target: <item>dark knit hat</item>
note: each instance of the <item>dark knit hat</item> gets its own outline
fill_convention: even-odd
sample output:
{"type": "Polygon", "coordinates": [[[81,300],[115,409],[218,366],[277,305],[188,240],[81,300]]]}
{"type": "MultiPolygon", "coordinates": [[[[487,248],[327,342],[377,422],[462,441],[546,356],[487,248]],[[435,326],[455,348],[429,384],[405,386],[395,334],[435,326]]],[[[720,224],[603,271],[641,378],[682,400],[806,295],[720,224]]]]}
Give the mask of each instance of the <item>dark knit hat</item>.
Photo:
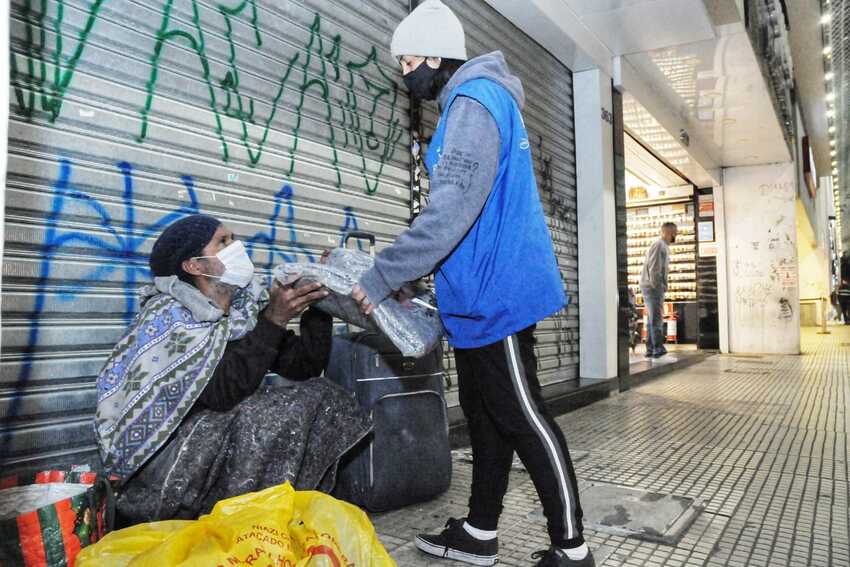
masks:
{"type": "Polygon", "coordinates": [[[160,277],[176,275],[182,280],[192,284],[192,277],[183,270],[181,265],[183,261],[201,255],[204,247],[211,241],[214,234],[221,223],[218,219],[207,215],[195,214],[183,218],[169,225],[154,243],[149,262],[150,267],[154,277],[160,277]]]}

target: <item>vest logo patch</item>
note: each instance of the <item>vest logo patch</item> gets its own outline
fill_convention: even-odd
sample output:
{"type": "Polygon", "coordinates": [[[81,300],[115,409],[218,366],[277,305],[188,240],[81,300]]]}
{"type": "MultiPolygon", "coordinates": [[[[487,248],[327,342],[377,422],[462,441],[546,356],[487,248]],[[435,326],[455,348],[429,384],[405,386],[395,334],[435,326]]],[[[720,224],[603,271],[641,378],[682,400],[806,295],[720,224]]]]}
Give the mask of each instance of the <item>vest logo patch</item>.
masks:
{"type": "Polygon", "coordinates": [[[528,150],[530,146],[529,140],[526,138],[521,140],[520,145],[520,149],[524,150],[528,150]]]}

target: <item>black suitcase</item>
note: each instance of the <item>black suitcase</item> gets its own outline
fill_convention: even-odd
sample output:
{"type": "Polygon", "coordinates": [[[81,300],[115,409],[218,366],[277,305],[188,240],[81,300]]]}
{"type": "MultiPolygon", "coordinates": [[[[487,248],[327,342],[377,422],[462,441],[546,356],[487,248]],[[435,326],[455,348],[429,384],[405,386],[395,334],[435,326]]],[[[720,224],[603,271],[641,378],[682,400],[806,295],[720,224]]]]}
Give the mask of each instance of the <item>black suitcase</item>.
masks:
{"type": "Polygon", "coordinates": [[[329,379],[353,392],[361,405],[371,413],[375,429],[341,461],[334,495],[373,512],[392,510],[431,499],[448,490],[451,480],[451,455],[448,434],[448,419],[443,387],[442,350],[438,348],[420,359],[404,357],[387,338],[378,333],[362,332],[334,337],[330,361],[326,374],[329,379]]]}

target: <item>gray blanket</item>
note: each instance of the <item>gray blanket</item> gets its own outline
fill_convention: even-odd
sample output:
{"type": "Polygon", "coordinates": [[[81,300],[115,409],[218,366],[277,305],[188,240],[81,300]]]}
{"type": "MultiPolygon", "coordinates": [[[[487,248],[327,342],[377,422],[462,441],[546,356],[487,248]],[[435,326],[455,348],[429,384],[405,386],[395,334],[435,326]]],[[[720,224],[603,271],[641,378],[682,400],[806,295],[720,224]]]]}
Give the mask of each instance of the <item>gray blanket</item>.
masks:
{"type": "Polygon", "coordinates": [[[220,500],[290,481],[296,489],[330,491],[334,486],[338,459],[372,430],[370,420],[350,394],[322,377],[306,381],[284,386],[263,387],[226,413],[204,410],[191,413],[161,450],[125,484],[118,499],[118,508],[124,521],[134,523],[170,519],[192,519],[208,512],[220,500]]]}

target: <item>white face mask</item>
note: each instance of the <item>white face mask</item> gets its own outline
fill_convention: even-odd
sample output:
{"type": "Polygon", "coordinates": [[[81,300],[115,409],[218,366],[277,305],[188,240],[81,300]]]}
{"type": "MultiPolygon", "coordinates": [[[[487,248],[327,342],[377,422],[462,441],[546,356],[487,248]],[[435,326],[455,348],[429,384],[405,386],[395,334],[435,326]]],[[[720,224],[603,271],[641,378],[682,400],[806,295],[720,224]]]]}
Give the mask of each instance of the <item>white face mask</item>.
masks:
{"type": "MultiPolygon", "coordinates": [[[[235,241],[217,253],[215,257],[221,261],[225,268],[224,273],[220,276],[215,276],[207,274],[202,274],[208,277],[217,278],[223,283],[242,288],[246,287],[252,280],[254,275],[254,266],[241,241],[235,241]]],[[[204,258],[212,258],[212,256],[201,256],[197,259],[204,258]]]]}

